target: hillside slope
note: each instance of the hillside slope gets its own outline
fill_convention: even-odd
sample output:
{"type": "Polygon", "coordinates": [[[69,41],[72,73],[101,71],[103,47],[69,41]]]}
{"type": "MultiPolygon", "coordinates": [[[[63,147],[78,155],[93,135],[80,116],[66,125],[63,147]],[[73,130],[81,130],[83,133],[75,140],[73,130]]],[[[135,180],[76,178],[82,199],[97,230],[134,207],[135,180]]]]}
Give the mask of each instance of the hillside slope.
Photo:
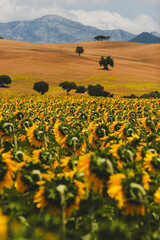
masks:
{"type": "Polygon", "coordinates": [[[150,45],[127,42],[93,42],[83,43],[53,44],[44,44],[28,43],[6,40],[0,40],[0,75],[4,74],[11,75],[13,82],[8,90],[0,88],[0,92],[31,93],[36,93],[33,89],[34,82],[43,80],[49,83],[50,87],[48,94],[60,94],[64,91],[59,87],[59,83],[63,81],[74,81],[78,85],[88,86],[88,84],[102,84],[105,88],[116,96],[120,96],[132,93],[140,94],[156,90],[160,91],[160,44],[148,44],[150,45]],[[99,60],[101,56],[110,56],[113,58],[115,64],[113,69],[107,71],[102,69],[99,65],[99,60]],[[83,46],[85,52],[79,57],[75,52],[75,50],[78,45],[83,46]]]}

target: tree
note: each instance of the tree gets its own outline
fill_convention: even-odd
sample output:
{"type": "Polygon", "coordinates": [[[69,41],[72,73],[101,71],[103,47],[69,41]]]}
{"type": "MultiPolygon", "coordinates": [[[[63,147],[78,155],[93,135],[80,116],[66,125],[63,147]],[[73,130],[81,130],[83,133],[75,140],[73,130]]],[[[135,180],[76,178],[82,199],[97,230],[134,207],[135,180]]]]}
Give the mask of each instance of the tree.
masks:
{"type": "Polygon", "coordinates": [[[7,75],[1,75],[0,78],[0,87],[9,87],[7,86],[6,85],[13,83],[12,82],[11,78],[7,75]]]}
{"type": "Polygon", "coordinates": [[[87,90],[88,89],[84,86],[77,86],[76,94],[77,93],[85,93],[87,90]]]}
{"type": "Polygon", "coordinates": [[[33,89],[36,91],[41,93],[42,94],[43,94],[48,91],[49,87],[48,83],[44,82],[45,81],[42,81],[34,83],[33,89]]]}
{"type": "Polygon", "coordinates": [[[0,39],[4,39],[1,35],[0,38],[0,39]]]}
{"type": "Polygon", "coordinates": [[[96,37],[95,35],[94,40],[99,41],[108,40],[112,37],[109,36],[99,35],[97,36],[96,37]]]}
{"type": "Polygon", "coordinates": [[[78,55],[79,53],[79,57],[81,53],[82,54],[84,51],[83,47],[81,46],[77,46],[76,50],[75,51],[78,55]]]}
{"type": "Polygon", "coordinates": [[[69,95],[69,92],[73,89],[77,89],[77,85],[73,82],[70,82],[66,81],[61,83],[60,82],[59,87],[62,87],[62,89],[67,91],[67,95],[69,95]]]}
{"type": "Polygon", "coordinates": [[[98,96],[109,97],[113,97],[113,94],[109,94],[111,93],[104,90],[104,87],[99,84],[95,85],[96,86],[89,84],[91,85],[88,85],[87,91],[88,89],[88,94],[91,96],[98,96]]]}
{"type": "Polygon", "coordinates": [[[99,62],[99,65],[104,67],[105,70],[108,70],[108,66],[109,64],[112,68],[114,66],[114,62],[112,58],[109,56],[108,56],[105,58],[102,56],[99,62]]]}

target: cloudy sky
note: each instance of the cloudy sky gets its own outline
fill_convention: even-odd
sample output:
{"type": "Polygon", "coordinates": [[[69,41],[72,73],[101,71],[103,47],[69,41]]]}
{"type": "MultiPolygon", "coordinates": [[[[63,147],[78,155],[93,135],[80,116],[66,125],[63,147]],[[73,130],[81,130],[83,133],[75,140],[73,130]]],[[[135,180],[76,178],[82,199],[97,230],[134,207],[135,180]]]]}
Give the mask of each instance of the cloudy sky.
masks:
{"type": "Polygon", "coordinates": [[[93,26],[102,29],[110,30],[115,29],[121,29],[137,34],[146,31],[150,32],[155,31],[160,33],[160,0],[0,0],[0,22],[5,22],[21,20],[29,20],[44,16],[45,15],[56,14],[63,17],[69,18],[69,19],[81,22],[83,24],[93,26]]]}

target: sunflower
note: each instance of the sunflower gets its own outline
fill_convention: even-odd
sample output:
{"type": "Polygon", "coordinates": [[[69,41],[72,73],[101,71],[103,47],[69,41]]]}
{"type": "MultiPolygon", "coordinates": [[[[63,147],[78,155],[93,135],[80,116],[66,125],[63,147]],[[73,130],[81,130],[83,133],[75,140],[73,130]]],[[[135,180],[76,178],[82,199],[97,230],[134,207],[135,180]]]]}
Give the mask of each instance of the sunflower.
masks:
{"type": "Polygon", "coordinates": [[[12,169],[13,166],[12,165],[11,154],[9,153],[2,153],[3,149],[1,149],[0,152],[0,189],[4,188],[2,187],[11,188],[13,185],[13,179],[12,181],[13,171],[15,169],[12,169]]]}
{"type": "Polygon", "coordinates": [[[160,187],[158,187],[158,188],[154,194],[154,201],[159,204],[160,204],[160,187]]]}
{"type": "Polygon", "coordinates": [[[142,124],[146,131],[152,133],[152,131],[150,127],[149,128],[148,119],[146,118],[142,118],[141,120],[141,124],[142,124]]]}
{"type": "Polygon", "coordinates": [[[118,173],[111,176],[108,182],[108,190],[107,192],[110,197],[113,198],[118,201],[118,206],[119,208],[123,208],[125,211],[126,216],[135,212],[137,216],[138,215],[145,215],[145,205],[147,202],[146,197],[146,193],[142,185],[142,184],[135,182],[136,176],[132,176],[135,174],[129,173],[127,177],[126,175],[122,173],[118,173]]]}
{"type": "Polygon", "coordinates": [[[38,163],[38,161],[45,165],[52,166],[52,168],[56,168],[59,164],[57,160],[55,158],[55,154],[47,149],[43,148],[41,149],[35,150],[33,151],[32,160],[33,158],[35,162],[36,160],[38,163]]]}
{"type": "Polygon", "coordinates": [[[84,180],[89,191],[90,187],[93,187],[93,191],[97,191],[101,193],[102,193],[103,187],[103,186],[107,181],[110,175],[113,174],[114,171],[112,163],[108,157],[98,152],[94,153],[91,152],[80,157],[78,161],[77,168],[78,171],[83,173],[84,175],[84,180]]]}
{"type": "Polygon", "coordinates": [[[53,131],[55,136],[55,139],[58,144],[63,145],[66,140],[66,132],[67,134],[69,130],[67,126],[61,126],[61,122],[60,124],[59,120],[57,120],[54,125],[53,131]]]}
{"type": "Polygon", "coordinates": [[[26,162],[21,165],[21,168],[18,173],[17,176],[15,183],[15,187],[20,193],[24,193],[26,190],[31,192],[36,190],[38,188],[37,184],[37,180],[38,181],[44,178],[45,179],[47,175],[48,174],[46,173],[51,174],[47,172],[48,170],[49,169],[44,166],[39,163],[41,162],[30,161],[32,162],[26,162]]]}
{"type": "Polygon", "coordinates": [[[32,124],[34,125],[32,126],[28,129],[26,129],[27,134],[26,135],[31,145],[32,145],[39,148],[42,147],[44,147],[45,146],[47,141],[45,131],[43,126],[42,128],[36,124],[32,124]]]}
{"type": "Polygon", "coordinates": [[[107,192],[110,197],[113,198],[118,201],[118,205],[121,209],[124,205],[126,200],[125,197],[122,184],[123,179],[127,178],[126,177],[125,174],[121,173],[117,173],[117,174],[112,175],[109,180],[108,183],[108,190],[107,192]]]}
{"type": "Polygon", "coordinates": [[[153,151],[151,150],[153,149],[149,150],[146,154],[144,158],[144,162],[143,165],[144,169],[148,169],[148,171],[153,172],[151,173],[160,172],[160,157],[156,151],[151,152],[153,151]]]}
{"type": "Polygon", "coordinates": [[[71,132],[67,137],[65,143],[62,147],[64,147],[66,151],[67,151],[69,155],[74,155],[76,156],[85,152],[86,148],[86,143],[84,137],[84,135],[80,133],[79,134],[74,132],[75,133],[71,132]]]}
{"type": "Polygon", "coordinates": [[[8,217],[2,214],[2,210],[0,208],[0,239],[3,240],[7,239],[8,224],[8,217]]]}
{"type": "Polygon", "coordinates": [[[34,201],[37,205],[37,208],[40,208],[42,211],[45,207],[46,208],[50,211],[56,212],[59,213],[61,208],[61,197],[59,191],[59,186],[64,186],[64,191],[65,211],[65,217],[68,217],[72,212],[73,208],[77,209],[81,200],[85,194],[85,184],[82,182],[72,178],[62,175],[57,178],[53,178],[49,181],[40,181],[38,182],[39,186],[39,190],[36,193],[34,197],[34,201]]]}

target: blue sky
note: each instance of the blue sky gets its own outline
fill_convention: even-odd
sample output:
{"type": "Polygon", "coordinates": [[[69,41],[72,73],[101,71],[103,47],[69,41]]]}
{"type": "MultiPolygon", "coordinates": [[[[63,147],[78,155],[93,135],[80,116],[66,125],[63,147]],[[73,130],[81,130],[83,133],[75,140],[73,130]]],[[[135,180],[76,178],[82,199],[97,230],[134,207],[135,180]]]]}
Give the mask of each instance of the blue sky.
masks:
{"type": "Polygon", "coordinates": [[[77,21],[81,22],[83,24],[97,27],[101,29],[121,29],[137,34],[146,31],[150,32],[155,31],[160,33],[160,0],[0,0],[0,22],[4,22],[22,20],[28,20],[33,19],[44,16],[44,15],[55,14],[77,21]]]}

